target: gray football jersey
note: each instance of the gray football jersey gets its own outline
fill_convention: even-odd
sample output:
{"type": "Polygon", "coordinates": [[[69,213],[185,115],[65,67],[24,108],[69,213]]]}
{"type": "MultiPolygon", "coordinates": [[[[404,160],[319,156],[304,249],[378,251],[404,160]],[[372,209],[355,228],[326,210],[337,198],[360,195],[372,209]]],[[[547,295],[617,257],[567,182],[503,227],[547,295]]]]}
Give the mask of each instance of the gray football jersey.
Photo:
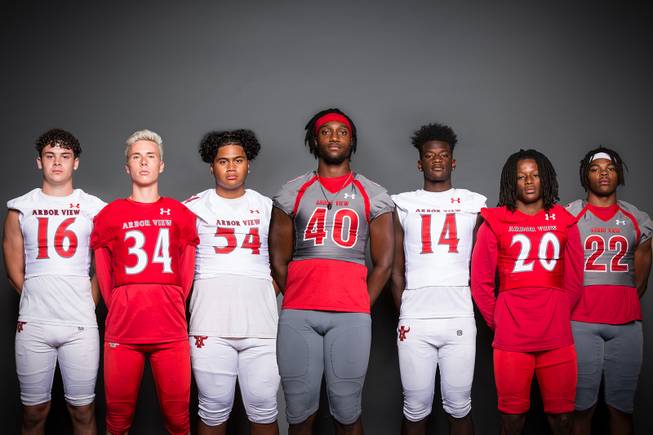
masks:
{"type": "Polygon", "coordinates": [[[379,215],[393,211],[394,204],[385,189],[361,175],[354,173],[352,181],[348,182],[336,195],[321,186],[315,172],[309,172],[286,183],[273,199],[274,206],[282,210],[294,220],[295,240],[293,260],[318,259],[332,259],[365,264],[365,248],[369,233],[369,223],[379,215]]]}
{"type": "Polygon", "coordinates": [[[634,254],[639,244],[651,238],[653,231],[653,224],[648,214],[639,210],[634,206],[624,201],[618,201],[619,208],[615,215],[605,222],[591,211],[584,200],[577,200],[567,205],[567,210],[578,218],[578,226],[584,250],[584,285],[606,285],[635,286],[634,265],[634,254]]]}

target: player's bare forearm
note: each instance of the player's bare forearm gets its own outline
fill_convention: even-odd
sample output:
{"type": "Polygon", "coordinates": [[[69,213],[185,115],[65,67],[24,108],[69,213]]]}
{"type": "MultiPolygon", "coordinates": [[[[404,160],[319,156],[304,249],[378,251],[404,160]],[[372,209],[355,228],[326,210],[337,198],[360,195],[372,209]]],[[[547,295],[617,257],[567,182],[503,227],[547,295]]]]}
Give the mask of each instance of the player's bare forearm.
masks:
{"type": "Polygon", "coordinates": [[[280,292],[284,294],[289,261],[291,261],[294,247],[294,225],[292,219],[280,209],[273,207],[272,212],[268,240],[271,270],[273,279],[280,292]]]}
{"type": "Polygon", "coordinates": [[[368,276],[367,283],[370,303],[372,306],[380,294],[384,286],[390,277],[392,269],[393,263],[395,243],[394,239],[393,216],[391,213],[386,213],[379,216],[370,223],[370,251],[372,263],[372,269],[368,276]]]}
{"type": "Polygon", "coordinates": [[[24,247],[24,241],[20,227],[19,214],[16,210],[9,210],[5,221],[3,239],[3,252],[5,267],[9,282],[20,295],[24,282],[25,270],[24,247]]]}
{"type": "Polygon", "coordinates": [[[99,286],[96,275],[94,273],[91,279],[91,292],[93,301],[96,308],[98,304],[101,297],[100,292],[99,286]]]}
{"type": "Polygon", "coordinates": [[[394,240],[394,257],[391,275],[391,291],[395,305],[398,311],[400,310],[401,301],[401,297],[405,287],[405,258],[403,245],[404,237],[403,229],[399,220],[396,210],[393,214],[394,240]]]}
{"type": "Polygon", "coordinates": [[[635,280],[639,297],[641,298],[646,291],[652,263],[651,238],[638,246],[635,252],[635,280]]]}

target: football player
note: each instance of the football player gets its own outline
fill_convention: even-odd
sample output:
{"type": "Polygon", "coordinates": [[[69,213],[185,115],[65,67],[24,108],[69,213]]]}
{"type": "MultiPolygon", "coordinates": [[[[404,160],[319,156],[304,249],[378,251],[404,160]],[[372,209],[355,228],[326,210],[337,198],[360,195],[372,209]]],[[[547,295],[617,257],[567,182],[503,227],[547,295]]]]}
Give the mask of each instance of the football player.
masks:
{"type": "Polygon", "coordinates": [[[95,388],[99,359],[99,337],[95,309],[99,294],[95,280],[90,279],[91,252],[89,243],[94,217],[105,205],[100,199],[73,187],[73,175],[79,164],[79,157],[82,151],[79,141],[69,132],[59,129],[51,129],[37,139],[37,166],[42,172],[42,186],[7,202],[9,211],[5,222],[3,248],[5,264],[10,282],[20,295],[20,304],[15,343],[16,367],[19,380],[23,407],[22,434],[43,434],[50,406],[52,382],[57,362],[63,379],[65,399],[71,416],[75,434],[96,434],[94,407],[95,388]]]}
{"type": "Polygon", "coordinates": [[[395,256],[392,277],[392,290],[396,305],[400,312],[397,342],[404,399],[402,435],[426,434],[426,419],[431,412],[434,393],[436,369],[440,368],[442,404],[448,415],[452,434],[473,434],[473,425],[470,413],[476,342],[476,328],[469,284],[469,266],[479,210],[486,206],[486,197],[468,190],[452,188],[452,172],[456,166],[453,151],[458,139],[451,127],[435,123],[423,126],[411,138],[419,153],[417,168],[423,175],[423,189],[391,196],[396,205],[395,236],[395,256]]]}
{"type": "Polygon", "coordinates": [[[509,157],[501,173],[499,207],[480,210],[484,221],[479,229],[472,259],[472,296],[487,324],[495,333],[493,344],[494,372],[501,418],[501,434],[521,434],[530,404],[530,387],[535,373],[550,426],[554,434],[571,434],[577,372],[570,317],[582,290],[582,250],[575,218],[558,204],[558,185],[555,170],[546,156],[534,150],[522,150],[509,157]],[[499,272],[499,294],[495,298],[495,274],[499,272]]]}
{"type": "Polygon", "coordinates": [[[643,337],[642,332],[640,298],[645,292],[651,267],[651,240],[653,225],[648,215],[629,203],[617,199],[618,186],[624,184],[624,163],[616,151],[601,146],[588,152],[580,162],[580,181],[587,194],[586,199],[572,202],[566,209],[578,218],[578,227],[585,252],[584,273],[585,292],[572,313],[572,329],[578,356],[578,379],[574,428],[577,435],[589,435],[591,431],[591,420],[597,402],[600,383],[604,378],[604,392],[608,410],[610,434],[632,434],[634,399],[642,362],[643,337]]]}
{"type": "Polygon", "coordinates": [[[190,383],[191,379],[190,354],[185,313],[186,301],[192,285],[195,259],[195,247],[199,242],[195,226],[195,216],[180,202],[159,195],[158,179],[164,168],[162,141],[160,135],[148,130],[141,130],[132,134],[126,141],[125,155],[126,159],[125,169],[131,180],[131,196],[113,201],[96,216],[91,241],[96,257],[96,271],[102,295],[108,309],[106,321],[104,352],[104,376],[107,413],[107,430],[113,435],[126,433],[131,426],[146,356],[149,358],[160,404],[167,430],[172,434],[188,434],[190,430],[189,415],[190,383]]]}
{"type": "Polygon", "coordinates": [[[370,306],[379,295],[391,272],[394,240],[392,222],[393,203],[384,188],[351,170],[350,161],[357,145],[356,128],[351,119],[337,108],[318,112],[306,125],[305,144],[318,161],[317,170],[306,173],[286,183],[274,198],[269,240],[273,276],[284,295],[277,342],[277,356],[286,402],[286,411],[290,435],[311,433],[319,402],[321,381],[324,373],[331,414],[334,419],[337,434],[362,434],[361,395],[369,357],[371,334],[370,306]],[[369,238],[372,268],[369,274],[365,264],[365,247],[369,238]]]}
{"type": "Polygon", "coordinates": [[[253,132],[248,130],[210,132],[202,139],[199,152],[215,180],[215,187],[199,193],[186,200],[185,204],[196,216],[200,243],[197,247],[194,288],[190,303],[190,339],[192,367],[199,394],[199,434],[225,434],[227,420],[232,409],[237,378],[253,435],[267,435],[278,434],[277,415],[277,396],[279,377],[276,359],[276,335],[278,319],[275,288],[271,277],[268,249],[268,233],[272,204],[270,199],[244,186],[252,163],[260,151],[260,144],[253,132]]]}

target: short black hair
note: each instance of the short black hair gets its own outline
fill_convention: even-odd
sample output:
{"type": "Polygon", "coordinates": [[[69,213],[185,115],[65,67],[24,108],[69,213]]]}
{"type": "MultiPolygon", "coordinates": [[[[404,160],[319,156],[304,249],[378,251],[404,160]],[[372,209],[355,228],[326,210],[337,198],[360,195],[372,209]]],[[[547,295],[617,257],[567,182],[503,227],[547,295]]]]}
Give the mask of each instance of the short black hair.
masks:
{"type": "Polygon", "coordinates": [[[231,131],[212,131],[206,134],[201,141],[199,148],[199,152],[203,161],[207,163],[212,164],[217,154],[220,147],[227,145],[239,145],[243,147],[248,160],[254,160],[259,153],[261,146],[253,131],[246,129],[240,129],[231,131]]]}
{"type": "Polygon", "coordinates": [[[531,159],[536,162],[540,179],[544,205],[545,210],[549,210],[559,199],[558,187],[559,187],[555,170],[549,159],[543,154],[533,149],[525,150],[521,149],[509,157],[503,167],[500,182],[500,190],[498,206],[505,206],[511,211],[516,210],[517,194],[517,165],[520,160],[531,159]]]}
{"type": "Polygon", "coordinates": [[[304,141],[306,145],[315,158],[319,158],[319,153],[317,145],[317,138],[315,130],[316,125],[315,124],[319,118],[329,113],[336,113],[345,117],[349,122],[351,126],[351,147],[350,156],[356,152],[357,146],[357,132],[355,124],[349,116],[337,108],[328,108],[330,109],[323,110],[314,115],[308,122],[305,127],[306,132],[304,141]]]}
{"type": "Polygon", "coordinates": [[[589,186],[588,175],[593,156],[598,153],[605,153],[609,155],[612,162],[616,169],[618,177],[618,185],[625,185],[625,176],[624,172],[628,169],[625,163],[617,152],[604,146],[600,146],[590,151],[580,161],[579,175],[581,184],[585,191],[589,191],[589,186]]]}
{"type": "Polygon", "coordinates": [[[74,135],[67,131],[59,128],[55,128],[47,131],[38,137],[35,144],[39,156],[41,156],[43,150],[46,146],[50,145],[54,147],[59,147],[69,149],[73,152],[75,158],[79,157],[83,151],[78,140],[74,135]]]}
{"type": "Polygon", "coordinates": [[[434,123],[425,125],[421,126],[418,130],[414,132],[411,138],[412,145],[417,148],[421,156],[422,152],[422,148],[425,143],[433,140],[448,143],[452,153],[457,142],[457,136],[451,127],[444,124],[434,123]]]}

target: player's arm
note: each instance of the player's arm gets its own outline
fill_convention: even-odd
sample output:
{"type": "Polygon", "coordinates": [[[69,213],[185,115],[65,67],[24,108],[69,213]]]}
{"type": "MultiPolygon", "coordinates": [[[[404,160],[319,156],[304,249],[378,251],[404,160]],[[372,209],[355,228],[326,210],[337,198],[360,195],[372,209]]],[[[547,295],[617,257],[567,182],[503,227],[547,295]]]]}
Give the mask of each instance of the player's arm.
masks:
{"type": "Polygon", "coordinates": [[[400,308],[402,294],[405,288],[405,257],[403,244],[404,240],[404,233],[396,211],[393,214],[394,240],[394,257],[391,275],[391,289],[394,302],[398,311],[400,308]]]}
{"type": "Polygon", "coordinates": [[[294,223],[290,216],[277,207],[273,207],[272,212],[268,239],[270,262],[273,279],[281,293],[284,293],[289,262],[291,261],[294,247],[294,223]]]}
{"type": "Polygon", "coordinates": [[[101,294],[108,309],[110,306],[111,300],[111,296],[113,288],[112,261],[110,251],[105,247],[99,247],[94,250],[95,266],[95,275],[99,288],[101,294]]]}
{"type": "Polygon", "coordinates": [[[367,278],[367,285],[371,306],[375,302],[389,278],[392,270],[395,244],[394,240],[393,213],[385,213],[380,215],[370,222],[370,251],[372,263],[372,269],[367,278]]]}
{"type": "Polygon", "coordinates": [[[479,215],[478,213],[473,233],[472,248],[473,250],[474,244],[475,246],[478,231],[480,227],[484,220],[480,213],[479,215]]]}
{"type": "Polygon", "coordinates": [[[565,245],[565,256],[563,268],[563,277],[565,289],[568,295],[570,303],[570,308],[573,309],[578,302],[582,294],[584,287],[584,251],[580,239],[580,233],[576,225],[572,225],[569,230],[567,241],[565,245]]]}
{"type": "Polygon", "coordinates": [[[635,279],[638,295],[641,298],[646,291],[652,262],[651,239],[648,239],[637,247],[634,257],[635,267],[635,279]]]}
{"type": "Polygon", "coordinates": [[[498,255],[498,242],[496,237],[488,225],[484,223],[480,227],[477,234],[477,239],[473,251],[471,265],[471,290],[473,299],[486,322],[491,329],[494,329],[494,312],[496,303],[495,290],[495,279],[497,267],[498,255]]]}
{"type": "Polygon", "coordinates": [[[24,245],[23,235],[20,228],[19,213],[17,210],[9,210],[5,222],[3,240],[3,252],[5,267],[10,284],[14,287],[19,294],[21,293],[24,281],[25,273],[24,245]]]}
{"type": "Polygon", "coordinates": [[[94,273],[91,279],[91,288],[93,301],[95,306],[97,306],[99,302],[101,296],[98,282],[97,277],[94,273]]]}

